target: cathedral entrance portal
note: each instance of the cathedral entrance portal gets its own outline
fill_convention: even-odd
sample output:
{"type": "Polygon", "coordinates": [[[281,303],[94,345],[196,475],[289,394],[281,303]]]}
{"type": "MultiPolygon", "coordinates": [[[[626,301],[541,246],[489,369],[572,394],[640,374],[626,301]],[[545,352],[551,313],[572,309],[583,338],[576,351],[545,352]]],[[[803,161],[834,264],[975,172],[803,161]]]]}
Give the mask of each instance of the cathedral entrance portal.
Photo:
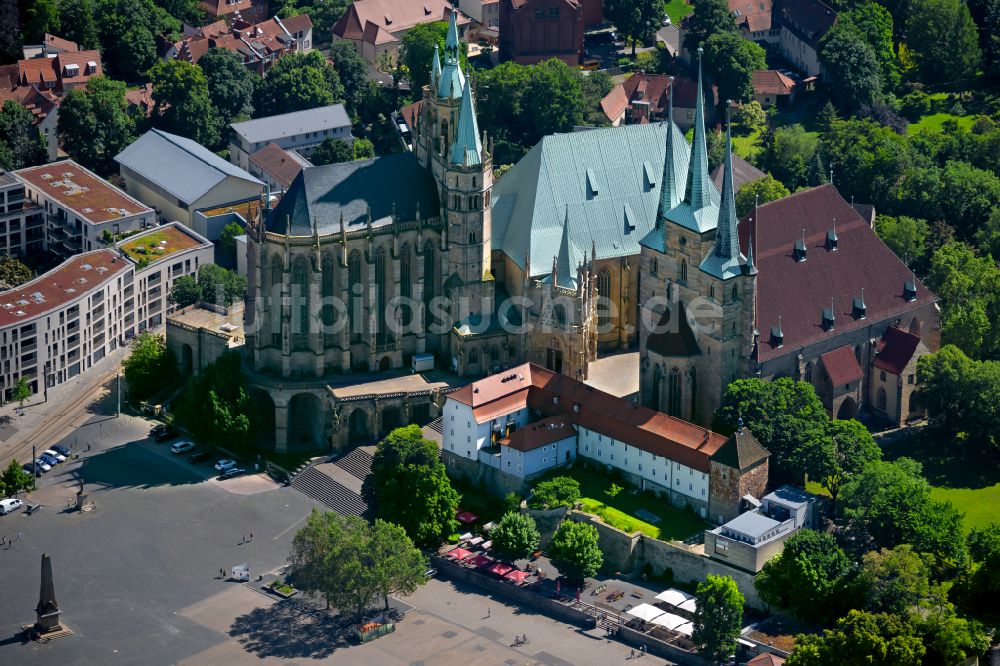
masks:
{"type": "Polygon", "coordinates": [[[383,356],[379,364],[379,371],[388,371],[391,367],[391,361],[389,356],[383,356]]]}
{"type": "Polygon", "coordinates": [[[842,420],[851,419],[855,417],[857,410],[857,405],[855,401],[852,397],[846,397],[838,409],[837,419],[842,420]]]}
{"type": "Polygon", "coordinates": [[[288,412],[287,437],[287,451],[308,451],[322,448],[324,431],[322,404],[318,397],[310,393],[301,393],[294,396],[289,403],[288,412]]]}
{"type": "Polygon", "coordinates": [[[356,408],[350,415],[348,424],[349,430],[349,443],[352,445],[366,445],[371,443],[371,437],[368,429],[367,420],[367,415],[363,408],[356,408]]]}
{"type": "Polygon", "coordinates": [[[249,387],[248,393],[253,405],[253,411],[254,419],[251,430],[254,436],[253,444],[256,448],[274,450],[275,444],[275,406],[274,402],[268,393],[256,387],[249,387]]]}
{"type": "Polygon", "coordinates": [[[563,358],[562,351],[551,347],[547,349],[546,360],[546,368],[558,374],[562,374],[563,358]]]}

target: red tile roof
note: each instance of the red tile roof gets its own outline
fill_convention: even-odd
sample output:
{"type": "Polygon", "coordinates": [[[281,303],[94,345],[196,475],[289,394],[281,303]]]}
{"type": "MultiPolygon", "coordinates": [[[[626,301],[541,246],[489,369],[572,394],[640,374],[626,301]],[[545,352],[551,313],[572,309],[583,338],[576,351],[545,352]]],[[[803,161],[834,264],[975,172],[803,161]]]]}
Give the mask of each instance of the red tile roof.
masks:
{"type": "Polygon", "coordinates": [[[80,50],[77,43],[51,34],[46,33],[44,36],[44,43],[46,47],[49,47],[63,51],[70,51],[74,52],[80,50]]]}
{"type": "Polygon", "coordinates": [[[101,75],[103,71],[99,50],[87,50],[85,51],[70,51],[62,52],[51,58],[36,58],[18,61],[18,73],[20,85],[38,85],[42,87],[52,87],[62,92],[75,84],[83,84],[94,76],[101,75]],[[73,66],[78,72],[74,75],[70,73],[73,66]],[[54,86],[45,86],[51,82],[54,86]]]}
{"type": "Polygon", "coordinates": [[[729,10],[735,17],[737,26],[751,32],[756,32],[770,30],[772,23],[772,0],[729,0],[729,10]]]}
{"type": "Polygon", "coordinates": [[[891,325],[885,332],[878,345],[876,358],[873,363],[874,367],[898,376],[902,374],[912,358],[921,341],[920,337],[891,325]]]}
{"type": "Polygon", "coordinates": [[[74,256],[40,277],[0,294],[0,328],[24,322],[78,299],[91,290],[130,268],[132,264],[110,249],[102,249],[74,256]]]}
{"type": "Polygon", "coordinates": [[[125,95],[126,103],[131,106],[135,107],[145,118],[151,115],[154,105],[152,94],[153,87],[151,83],[145,83],[141,88],[126,91],[125,95]]]}
{"type": "MultiPolygon", "coordinates": [[[[452,7],[448,0],[356,0],[333,27],[332,31],[335,36],[346,39],[361,40],[366,32],[366,26],[370,22],[390,33],[397,34],[408,30],[418,24],[449,20],[452,7]]],[[[468,24],[470,19],[459,12],[457,21],[460,26],[468,24]]]]}
{"type": "Polygon", "coordinates": [[[602,99],[600,103],[602,110],[609,120],[613,122],[620,118],[628,107],[629,99],[622,84],[619,84],[614,86],[610,92],[602,99]]]}
{"type": "Polygon", "coordinates": [[[752,83],[755,93],[764,95],[781,96],[786,96],[791,95],[795,86],[795,82],[787,76],[776,70],[755,70],[752,74],[752,83]]]}
{"type": "Polygon", "coordinates": [[[576,436],[576,430],[572,423],[572,419],[565,415],[557,415],[530,424],[517,430],[508,437],[500,441],[500,444],[522,452],[533,450],[552,443],[576,436]]]}
{"type": "Polygon", "coordinates": [[[251,9],[253,5],[253,0],[202,0],[199,4],[200,8],[208,14],[212,16],[224,16],[238,11],[245,12],[251,9]]]}
{"type": "Polygon", "coordinates": [[[401,108],[399,113],[403,118],[407,125],[412,130],[415,128],[418,116],[422,106],[422,100],[418,100],[401,108]]]}
{"type": "Polygon", "coordinates": [[[392,34],[382,27],[371,21],[367,21],[362,36],[362,41],[372,44],[377,45],[399,41],[392,34]]]}
{"type": "Polygon", "coordinates": [[[14,172],[15,176],[35,189],[42,195],[75,212],[78,217],[91,223],[102,223],[121,217],[119,210],[125,210],[127,216],[142,213],[152,213],[151,209],[71,160],[64,160],[39,166],[26,168],[14,172]]]}
{"type": "Polygon", "coordinates": [[[843,386],[863,378],[863,374],[852,349],[850,346],[843,346],[819,356],[820,361],[832,386],[843,386]]]}
{"type": "Polygon", "coordinates": [[[46,91],[39,91],[36,86],[20,86],[10,90],[0,88],[0,105],[7,101],[17,102],[29,110],[33,114],[35,125],[45,119],[58,105],[59,100],[53,93],[46,91]]]}
{"type": "Polygon", "coordinates": [[[779,656],[768,653],[762,653],[747,662],[746,666],[780,666],[785,663],[785,659],[779,656]]]}
{"type": "Polygon", "coordinates": [[[546,417],[561,416],[578,427],[584,427],[627,443],[648,452],[674,460],[700,471],[709,472],[709,458],[727,443],[727,438],[704,428],[630,402],[534,364],[527,363],[467,385],[450,394],[450,398],[472,407],[478,423],[527,406],[546,417]]]}
{"type": "MultiPolygon", "coordinates": [[[[913,279],[912,273],[875,234],[832,184],[799,192],[760,207],[754,225],[754,256],[758,268],[756,326],[761,335],[755,354],[759,363],[797,351],[805,346],[888,319],[892,319],[936,301],[937,297],[917,280],[915,301],[904,298],[904,283],[913,279]],[[793,246],[804,234],[807,248],[807,261],[797,263],[793,257],[793,246]],[[863,288],[866,307],[866,319],[854,318],[853,299],[860,296],[863,288]],[[832,298],[835,318],[834,330],[828,331],[822,327],[822,311],[831,307],[832,298]],[[777,326],[780,316],[783,335],[783,347],[770,340],[771,326],[777,326]],[[837,251],[826,249],[826,236],[835,225],[838,238],[837,251]]],[[[750,221],[744,220],[740,226],[741,247],[746,254],[750,221]]]]}
{"type": "Polygon", "coordinates": [[[270,143],[249,156],[249,160],[270,176],[285,188],[289,187],[294,179],[302,170],[303,164],[293,156],[275,143],[270,143]]]}

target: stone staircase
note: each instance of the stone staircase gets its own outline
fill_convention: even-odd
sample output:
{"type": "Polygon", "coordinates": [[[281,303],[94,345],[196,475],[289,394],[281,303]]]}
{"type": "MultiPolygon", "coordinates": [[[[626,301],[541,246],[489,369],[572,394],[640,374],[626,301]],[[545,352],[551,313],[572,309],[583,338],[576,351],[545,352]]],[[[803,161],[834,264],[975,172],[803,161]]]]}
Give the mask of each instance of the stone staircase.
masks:
{"type": "Polygon", "coordinates": [[[443,435],[443,428],[444,430],[443,421],[443,417],[438,417],[438,418],[429,423],[426,427],[427,427],[436,432],[443,435]]]}
{"type": "Polygon", "coordinates": [[[363,482],[370,475],[373,458],[369,452],[359,448],[352,451],[345,456],[335,461],[334,464],[363,482]]]}
{"type": "Polygon", "coordinates": [[[304,494],[322,503],[338,514],[361,516],[367,511],[367,505],[358,494],[352,491],[314,467],[310,467],[293,478],[291,485],[304,494]]]}

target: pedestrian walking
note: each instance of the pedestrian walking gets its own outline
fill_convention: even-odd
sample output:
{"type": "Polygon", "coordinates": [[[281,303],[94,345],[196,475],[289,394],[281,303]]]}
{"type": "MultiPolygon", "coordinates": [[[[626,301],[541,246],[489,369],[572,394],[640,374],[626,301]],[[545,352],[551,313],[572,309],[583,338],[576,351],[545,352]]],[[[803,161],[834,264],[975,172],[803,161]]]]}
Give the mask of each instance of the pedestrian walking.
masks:
{"type": "Polygon", "coordinates": [[[640,649],[641,651],[641,656],[645,656],[647,651],[645,644],[642,644],[640,649]]]}
{"type": "Polygon", "coordinates": [[[487,618],[491,617],[491,608],[488,608],[487,618]]]}
{"type": "Polygon", "coordinates": [[[630,655],[629,659],[633,659],[635,656],[635,650],[633,649],[630,650],[630,655]]]}
{"type": "Polygon", "coordinates": [[[246,542],[246,535],[244,532],[241,537],[241,544],[246,542]]]}
{"type": "Polygon", "coordinates": [[[251,541],[252,543],[253,537],[253,533],[251,532],[249,536],[249,541],[251,541]]]}

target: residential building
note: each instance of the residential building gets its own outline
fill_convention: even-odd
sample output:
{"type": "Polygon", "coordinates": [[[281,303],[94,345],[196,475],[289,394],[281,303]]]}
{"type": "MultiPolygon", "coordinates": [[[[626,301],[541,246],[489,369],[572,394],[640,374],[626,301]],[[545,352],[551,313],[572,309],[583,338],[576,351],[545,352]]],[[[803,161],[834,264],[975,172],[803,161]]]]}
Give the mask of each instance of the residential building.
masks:
{"type": "Polygon", "coordinates": [[[176,306],[168,299],[176,280],[185,275],[196,275],[200,267],[214,262],[215,247],[209,240],[177,222],[167,224],[144,231],[116,244],[118,252],[135,264],[135,299],[130,309],[126,308],[125,326],[127,336],[134,322],[134,333],[158,328],[164,323],[166,316],[174,312],[176,306]]]}
{"type": "Polygon", "coordinates": [[[270,143],[251,155],[249,159],[249,172],[264,182],[269,191],[273,194],[281,194],[287,190],[303,168],[313,166],[308,160],[295,151],[287,151],[274,143],[270,143]]]}
{"type": "Polygon", "coordinates": [[[394,125],[401,141],[407,150],[412,150],[416,127],[417,118],[419,117],[422,103],[422,99],[407,105],[406,105],[393,114],[394,125]]]}
{"type": "Polygon", "coordinates": [[[252,154],[272,143],[285,150],[294,150],[307,158],[327,137],[352,142],[351,121],[342,103],[322,107],[255,119],[231,124],[230,161],[243,169],[249,169],[249,161],[252,154]]]}
{"type": "Polygon", "coordinates": [[[18,86],[6,86],[4,80],[0,79],[0,106],[7,101],[13,101],[27,108],[32,114],[35,126],[39,129],[45,141],[48,160],[53,161],[58,158],[58,121],[59,97],[53,92],[40,90],[36,85],[18,86]]]}
{"type": "MultiPolygon", "coordinates": [[[[618,84],[601,100],[601,109],[612,125],[665,122],[669,114],[682,131],[686,131],[694,125],[697,90],[697,83],[689,78],[655,74],[647,74],[639,72],[618,84]],[[672,114],[669,109],[672,101],[673,107],[672,114]]],[[[706,122],[712,123],[717,92],[713,85],[712,92],[713,102],[707,110],[706,122]]]]}
{"type": "Polygon", "coordinates": [[[459,0],[458,6],[460,11],[477,23],[481,27],[498,29],[500,20],[500,0],[459,0]]]}
{"type": "Polygon", "coordinates": [[[297,52],[309,52],[312,48],[312,22],[306,13],[283,19],[276,17],[256,23],[235,19],[228,25],[222,20],[201,28],[186,27],[184,36],[176,42],[166,44],[162,51],[163,59],[179,59],[196,64],[210,48],[221,48],[231,51],[241,58],[245,66],[261,76],[286,53],[297,52]]]}
{"type": "Polygon", "coordinates": [[[115,157],[128,192],[154,209],[162,221],[178,221],[210,238],[214,235],[199,222],[198,213],[229,208],[241,208],[250,203],[258,203],[265,185],[249,173],[230,163],[192,140],[154,129],[144,134],[115,157]]]}
{"type": "Polygon", "coordinates": [[[265,0],[201,0],[198,7],[211,18],[230,21],[239,20],[252,23],[266,19],[269,3],[265,0]]]}
{"type": "Polygon", "coordinates": [[[90,78],[104,74],[99,50],[86,50],[82,51],[60,51],[49,57],[39,57],[18,61],[18,86],[36,86],[41,90],[61,94],[73,89],[85,87],[90,78]]]}
{"type": "Polygon", "coordinates": [[[139,88],[126,90],[125,97],[128,112],[139,120],[149,118],[152,114],[155,103],[152,95],[153,89],[152,83],[146,83],[139,88]]]}
{"type": "Polygon", "coordinates": [[[514,61],[523,65],[533,64],[556,57],[574,68],[578,65],[583,54],[584,8],[582,0],[500,0],[500,19],[499,56],[501,61],[514,61]]]}
{"type": "Polygon", "coordinates": [[[672,136],[665,150],[679,156],[665,159],[667,166],[685,164],[662,175],[663,182],[681,184],[674,192],[664,188],[655,229],[642,239],[638,303],[654,303],[650,317],[658,326],[640,328],[640,391],[643,404],[689,420],[707,422],[718,406],[727,383],[740,377],[788,377],[812,383],[832,416],[850,419],[877,397],[871,377],[879,338],[893,325],[922,337],[926,350],[937,350],[940,335],[937,299],[885,245],[833,185],[819,186],[761,206],[740,225],[736,217],[733,161],[729,133],[721,194],[708,177],[704,124],[695,124],[694,146],[687,156],[684,142],[672,136]]]}
{"type": "Polygon", "coordinates": [[[766,562],[782,552],[785,541],[795,532],[796,528],[791,519],[780,521],[753,511],[748,511],[722,525],[704,533],[705,542],[704,551],[708,556],[725,562],[733,566],[755,574],[761,570],[766,562]]]}
{"type": "Polygon", "coordinates": [[[874,390],[872,408],[873,414],[891,425],[902,425],[911,420],[926,414],[916,398],[916,371],[918,358],[930,351],[921,336],[891,325],[885,331],[877,344],[871,373],[874,390]]]}
{"type": "Polygon", "coordinates": [[[700,427],[637,405],[528,362],[487,377],[448,394],[442,412],[443,460],[457,472],[482,476],[486,467],[495,479],[503,479],[507,487],[518,488],[526,481],[580,458],[620,474],[643,491],[652,491],[676,506],[693,508],[701,517],[721,522],[736,515],[743,497],[761,498],[766,487],[769,455],[745,428],[728,438],[700,427]]]}
{"type": "Polygon", "coordinates": [[[795,529],[802,528],[816,529],[819,518],[816,514],[816,496],[796,487],[785,484],[774,491],[764,496],[761,500],[760,512],[773,519],[782,522],[786,520],[791,520],[795,529]]]}
{"type": "Polygon", "coordinates": [[[0,171],[0,254],[13,257],[42,256],[45,244],[45,224],[43,212],[26,200],[24,184],[9,173],[0,171]]]}
{"type": "MultiPolygon", "coordinates": [[[[451,2],[447,0],[425,0],[419,3],[408,0],[355,0],[332,28],[333,41],[344,40],[352,42],[358,53],[373,66],[381,55],[386,54],[395,59],[404,34],[417,25],[434,22],[449,21],[454,10],[451,2]]],[[[464,34],[471,20],[461,12],[456,12],[456,21],[460,37],[464,34]]]]}
{"type": "Polygon", "coordinates": [[[774,106],[782,107],[794,100],[795,89],[796,85],[794,80],[777,70],[756,70],[752,73],[753,97],[764,109],[774,106]]]}
{"type": "Polygon", "coordinates": [[[155,225],[155,214],[153,210],[73,161],[65,160],[19,170],[12,173],[25,187],[26,205],[44,214],[46,223],[45,250],[57,256],[63,258],[102,247],[114,235],[155,225]]]}
{"type": "Polygon", "coordinates": [[[27,60],[37,58],[50,58],[64,52],[75,52],[80,51],[79,45],[75,42],[51,34],[45,33],[41,44],[23,46],[23,59],[27,60]]]}

